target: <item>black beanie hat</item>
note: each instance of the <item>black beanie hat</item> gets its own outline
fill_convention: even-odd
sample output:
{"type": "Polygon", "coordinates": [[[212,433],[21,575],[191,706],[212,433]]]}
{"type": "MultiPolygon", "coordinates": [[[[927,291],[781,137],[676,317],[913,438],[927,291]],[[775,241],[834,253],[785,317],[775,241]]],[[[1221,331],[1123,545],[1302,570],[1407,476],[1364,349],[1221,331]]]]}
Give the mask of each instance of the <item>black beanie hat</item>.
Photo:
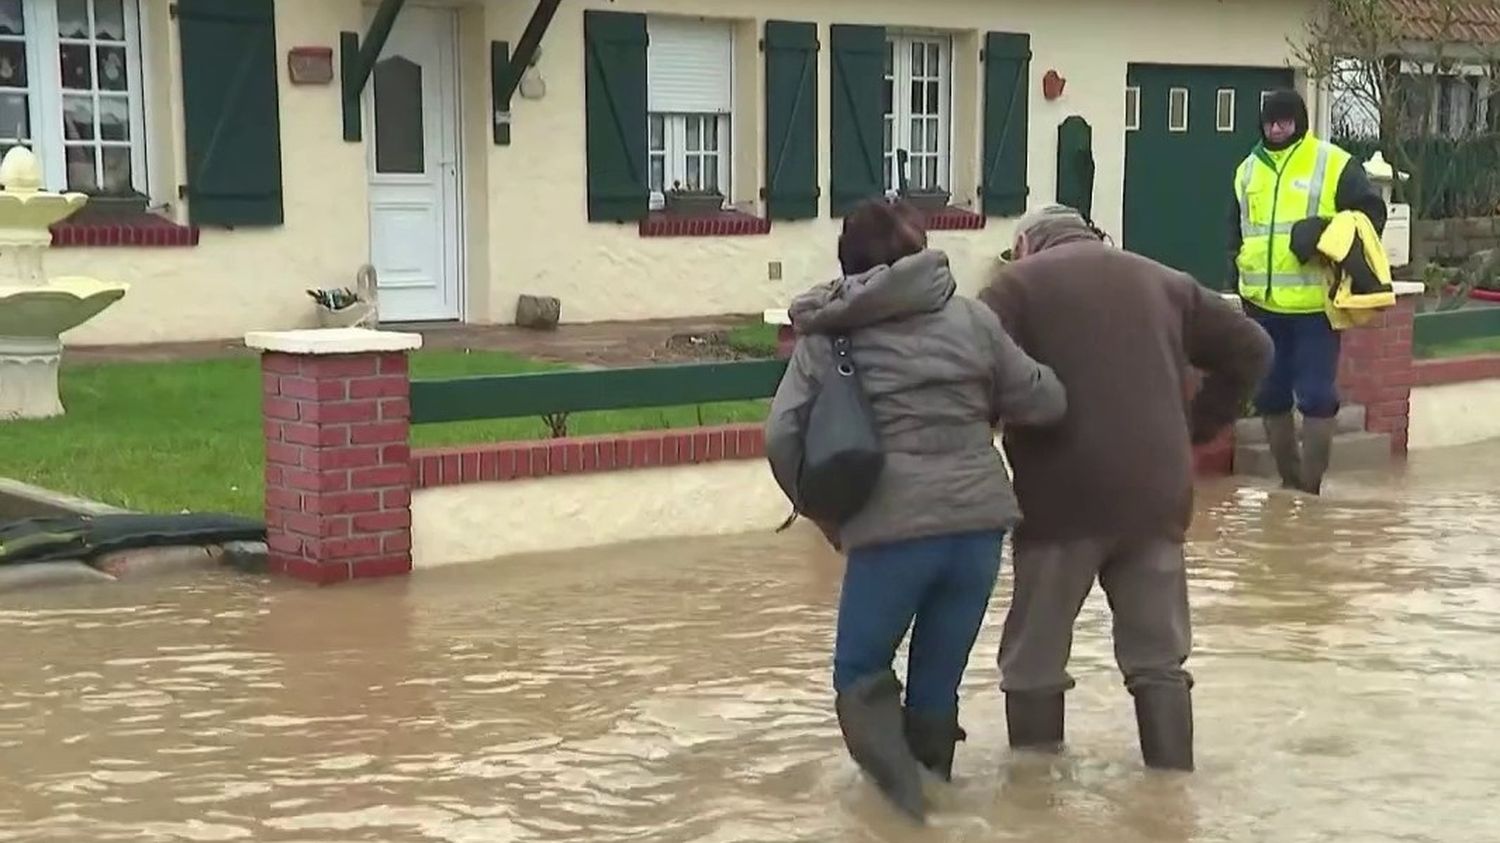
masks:
{"type": "Polygon", "coordinates": [[[1275,149],[1284,148],[1300,141],[1308,132],[1310,120],[1306,103],[1300,93],[1291,89],[1281,89],[1269,93],[1262,102],[1261,113],[1262,139],[1268,148],[1275,149]],[[1285,143],[1274,145],[1264,138],[1264,125],[1287,119],[1293,120],[1297,130],[1285,143]]]}

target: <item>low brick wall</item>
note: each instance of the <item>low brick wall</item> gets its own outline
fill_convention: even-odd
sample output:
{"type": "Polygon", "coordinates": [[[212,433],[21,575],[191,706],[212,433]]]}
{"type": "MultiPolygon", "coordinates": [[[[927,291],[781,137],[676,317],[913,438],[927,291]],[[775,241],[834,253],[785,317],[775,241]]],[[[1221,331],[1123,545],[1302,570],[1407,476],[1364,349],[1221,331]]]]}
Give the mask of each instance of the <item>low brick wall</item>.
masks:
{"type": "MultiPolygon", "coordinates": [[[[412,450],[410,446],[410,386],[406,354],[421,344],[417,335],[337,329],[254,335],[246,341],[262,351],[267,518],[271,571],[318,584],[409,573],[414,568],[631,541],[775,530],[790,510],[766,467],[762,425],[752,424],[412,450]]],[[[1346,386],[1374,404],[1377,424],[1405,433],[1406,416],[1394,403],[1411,388],[1411,364],[1400,360],[1400,349],[1410,353],[1410,304],[1351,340],[1346,386]]],[[[1225,476],[1232,469],[1232,432],[1194,451],[1199,476],[1225,476]]]]}
{"type": "Polygon", "coordinates": [[[1413,374],[1414,386],[1419,387],[1437,386],[1495,379],[1500,379],[1500,355],[1477,355],[1473,356],[1424,360],[1416,361],[1413,366],[1413,374]]]}
{"type": "Polygon", "coordinates": [[[1500,354],[1417,361],[1413,367],[1414,389],[1411,396],[1411,448],[1416,449],[1461,446],[1500,438],[1500,354]]]}
{"type": "Polygon", "coordinates": [[[539,441],[516,441],[460,447],[420,449],[412,454],[411,470],[416,490],[487,482],[505,482],[642,469],[700,465],[730,460],[762,459],[766,453],[762,425],[733,425],[716,427],[656,431],[610,436],[565,438],[539,441]]]}

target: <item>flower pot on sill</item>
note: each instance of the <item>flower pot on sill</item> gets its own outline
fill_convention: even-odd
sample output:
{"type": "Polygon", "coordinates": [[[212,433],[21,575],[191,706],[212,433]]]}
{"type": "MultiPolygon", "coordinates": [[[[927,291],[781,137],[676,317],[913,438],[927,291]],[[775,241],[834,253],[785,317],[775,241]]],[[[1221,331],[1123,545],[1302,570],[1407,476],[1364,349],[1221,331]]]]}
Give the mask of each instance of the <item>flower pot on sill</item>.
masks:
{"type": "Polygon", "coordinates": [[[664,211],[669,214],[681,216],[707,216],[719,213],[723,208],[725,197],[721,194],[698,194],[682,193],[676,194],[668,192],[665,196],[664,211]]]}
{"type": "Polygon", "coordinates": [[[951,200],[951,192],[938,190],[940,191],[914,191],[906,193],[902,198],[906,202],[918,210],[927,211],[939,211],[949,207],[951,200]]]}

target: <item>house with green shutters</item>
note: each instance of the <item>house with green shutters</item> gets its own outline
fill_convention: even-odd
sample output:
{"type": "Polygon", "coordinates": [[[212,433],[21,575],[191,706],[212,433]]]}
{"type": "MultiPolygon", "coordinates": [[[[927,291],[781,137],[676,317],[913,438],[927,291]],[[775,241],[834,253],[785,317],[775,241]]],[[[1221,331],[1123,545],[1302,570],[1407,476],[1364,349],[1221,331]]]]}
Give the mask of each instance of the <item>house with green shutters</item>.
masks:
{"type": "Polygon", "coordinates": [[[840,216],[863,199],[903,192],[924,208],[934,245],[947,251],[964,289],[982,285],[1025,208],[1057,199],[1084,206],[1119,242],[1221,283],[1221,218],[1233,166],[1253,142],[1261,92],[1303,81],[1288,55],[1313,0],[934,0],[925,4],[880,0],[371,0],[0,0],[0,145],[29,144],[42,159],[49,188],[94,194],[89,212],[56,228],[50,269],[130,282],[128,298],[69,338],[76,343],[203,340],[316,324],[308,289],[353,286],[362,266],[375,267],[383,322],[508,324],[522,295],[557,296],[566,322],[757,313],[834,274],[840,216]]]}

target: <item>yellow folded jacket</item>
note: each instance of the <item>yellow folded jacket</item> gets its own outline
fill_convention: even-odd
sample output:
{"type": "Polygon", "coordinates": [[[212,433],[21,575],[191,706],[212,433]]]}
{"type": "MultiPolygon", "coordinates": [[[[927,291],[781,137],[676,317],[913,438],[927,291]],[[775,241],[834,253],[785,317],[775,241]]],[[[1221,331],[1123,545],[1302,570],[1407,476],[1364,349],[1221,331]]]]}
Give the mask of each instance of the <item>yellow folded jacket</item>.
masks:
{"type": "Polygon", "coordinates": [[[1325,311],[1332,326],[1338,331],[1372,322],[1378,311],[1395,305],[1397,300],[1393,287],[1389,262],[1380,236],[1370,219],[1361,211],[1342,211],[1334,216],[1317,242],[1317,251],[1328,259],[1329,284],[1333,294],[1325,300],[1325,311]],[[1340,266],[1356,245],[1363,250],[1366,259],[1382,288],[1379,292],[1359,294],[1353,291],[1350,276],[1340,266]]]}

